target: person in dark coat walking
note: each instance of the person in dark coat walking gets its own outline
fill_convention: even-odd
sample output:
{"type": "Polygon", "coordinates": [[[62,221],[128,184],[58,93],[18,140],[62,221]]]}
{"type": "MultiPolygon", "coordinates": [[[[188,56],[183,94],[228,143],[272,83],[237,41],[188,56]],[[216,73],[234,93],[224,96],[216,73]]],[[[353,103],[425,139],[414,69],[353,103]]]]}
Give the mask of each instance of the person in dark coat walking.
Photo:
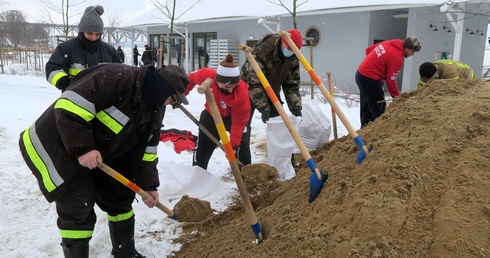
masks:
{"type": "Polygon", "coordinates": [[[58,45],[54,52],[46,64],[46,77],[48,82],[59,89],[63,92],[70,84],[71,79],[84,69],[103,63],[119,63],[119,57],[114,47],[102,41],[101,36],[104,30],[104,25],[101,16],[104,12],[104,8],[100,5],[87,7],[79,23],[79,32],[76,38],[71,39],[58,45]]]}
{"type": "Polygon", "coordinates": [[[132,203],[135,198],[135,193],[125,186],[97,168],[99,158],[153,197],[142,201],[149,207],[153,207],[159,200],[157,189],[159,185],[157,147],[166,106],[179,101],[188,105],[184,92],[189,80],[182,68],[172,65],[156,70],[153,66],[135,67],[120,64],[104,64],[83,70],[73,79],[71,86],[29,127],[20,134],[19,144],[21,153],[27,165],[37,180],[41,191],[48,202],[55,202],[58,216],[57,223],[61,233],[61,244],[65,257],[89,257],[89,240],[91,239],[96,221],[95,204],[107,214],[114,257],[144,257],[134,248],[134,232],[135,218],[132,203]]]}
{"type": "Polygon", "coordinates": [[[118,46],[117,51],[119,58],[119,62],[121,63],[125,63],[125,58],[124,51],[123,51],[121,46],[118,46]]]}
{"type": "Polygon", "coordinates": [[[138,66],[138,56],[141,56],[141,53],[140,55],[137,47],[137,45],[135,45],[133,49],[133,64],[134,66],[138,66]]]}
{"type": "Polygon", "coordinates": [[[148,45],[145,45],[145,49],[142,56],[141,60],[143,63],[143,65],[152,65],[153,61],[153,55],[151,50],[148,45]]]}

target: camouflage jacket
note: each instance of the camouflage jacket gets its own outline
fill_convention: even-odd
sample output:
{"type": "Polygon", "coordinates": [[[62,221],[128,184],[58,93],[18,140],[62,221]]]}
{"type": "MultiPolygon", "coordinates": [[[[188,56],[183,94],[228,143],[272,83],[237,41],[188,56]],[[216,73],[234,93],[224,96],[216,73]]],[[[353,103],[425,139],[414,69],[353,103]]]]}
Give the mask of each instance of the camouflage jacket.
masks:
{"type": "MultiPolygon", "coordinates": [[[[299,90],[300,77],[299,64],[298,58],[294,55],[289,58],[285,58],[282,53],[281,46],[281,36],[274,34],[269,34],[263,36],[256,44],[252,50],[252,54],[270,85],[278,98],[282,105],[283,101],[280,98],[281,85],[288,106],[290,110],[301,110],[301,98],[299,90]]],[[[269,112],[273,104],[270,100],[255,72],[248,61],[242,67],[242,78],[249,86],[249,95],[253,103],[255,108],[261,112],[269,112]]]]}

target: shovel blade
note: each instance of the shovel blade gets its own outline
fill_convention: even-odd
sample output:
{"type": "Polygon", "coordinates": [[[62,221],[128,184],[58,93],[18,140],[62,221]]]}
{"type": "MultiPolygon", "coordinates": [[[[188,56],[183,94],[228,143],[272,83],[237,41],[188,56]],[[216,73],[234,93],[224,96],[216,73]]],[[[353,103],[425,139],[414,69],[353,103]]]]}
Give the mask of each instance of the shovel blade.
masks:
{"type": "Polygon", "coordinates": [[[177,213],[173,213],[173,215],[172,216],[168,216],[169,218],[174,220],[178,221],[179,217],[178,217],[177,213]]]}
{"type": "Polygon", "coordinates": [[[322,179],[318,179],[318,177],[316,173],[312,173],[310,176],[310,191],[308,201],[310,203],[314,201],[320,193],[323,187],[325,182],[327,179],[327,177],[322,170],[320,170],[321,178],[322,179]]]}
{"type": "MultiPolygon", "coordinates": [[[[367,155],[363,149],[361,149],[360,151],[359,149],[358,155],[357,153],[356,160],[357,164],[359,164],[365,159],[367,155]]],[[[371,152],[372,148],[369,148],[368,151],[371,152]]]]}

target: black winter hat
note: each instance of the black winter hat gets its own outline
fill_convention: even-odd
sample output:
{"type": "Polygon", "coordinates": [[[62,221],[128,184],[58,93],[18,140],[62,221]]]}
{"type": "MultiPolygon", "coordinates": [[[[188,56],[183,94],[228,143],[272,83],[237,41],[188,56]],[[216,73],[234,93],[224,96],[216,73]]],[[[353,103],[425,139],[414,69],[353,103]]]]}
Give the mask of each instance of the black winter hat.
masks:
{"type": "Polygon", "coordinates": [[[190,82],[184,70],[176,65],[169,65],[161,68],[158,71],[162,78],[167,82],[174,88],[182,103],[186,105],[190,103],[189,102],[186,97],[184,93],[187,87],[190,82]]]}
{"type": "Polygon", "coordinates": [[[437,69],[435,65],[431,62],[426,62],[419,66],[419,74],[421,77],[425,77],[430,78],[437,72],[437,69]]]}
{"type": "Polygon", "coordinates": [[[91,6],[86,8],[84,13],[80,21],[78,26],[79,28],[79,32],[96,32],[103,33],[104,25],[103,21],[100,16],[104,13],[104,9],[102,6],[98,5],[96,6],[91,6]]]}

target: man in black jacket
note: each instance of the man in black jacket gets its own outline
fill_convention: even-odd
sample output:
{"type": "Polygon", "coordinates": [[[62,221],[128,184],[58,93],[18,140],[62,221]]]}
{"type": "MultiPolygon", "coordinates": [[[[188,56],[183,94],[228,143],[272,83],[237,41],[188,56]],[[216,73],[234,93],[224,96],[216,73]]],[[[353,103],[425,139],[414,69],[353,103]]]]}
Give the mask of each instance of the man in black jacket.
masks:
{"type": "Polygon", "coordinates": [[[58,215],[57,224],[60,230],[62,239],[61,243],[65,257],[88,257],[90,241],[96,221],[94,203],[107,213],[114,257],[144,257],[136,251],[134,244],[134,212],[131,204],[135,198],[135,193],[97,168],[97,157],[103,158],[104,162],[135,183],[153,197],[142,201],[148,206],[153,207],[159,200],[157,189],[159,185],[157,147],[166,106],[180,101],[184,104],[188,104],[184,92],[189,80],[183,69],[172,65],[156,70],[151,66],[135,67],[122,64],[105,64],[82,70],[72,81],[70,86],[31,126],[21,133],[19,144],[22,155],[27,165],[37,179],[41,191],[49,203],[55,201],[58,215]]]}
{"type": "Polygon", "coordinates": [[[121,46],[118,46],[117,50],[116,50],[119,57],[119,62],[121,63],[125,63],[125,55],[123,50],[121,46]]]}
{"type": "Polygon", "coordinates": [[[133,49],[133,64],[134,66],[138,66],[138,56],[142,56],[141,55],[138,50],[137,45],[135,45],[133,49]]]}
{"type": "Polygon", "coordinates": [[[103,63],[119,63],[119,58],[114,47],[102,41],[101,38],[104,28],[103,22],[100,16],[104,13],[104,9],[101,5],[87,7],[84,14],[81,19],[79,25],[79,33],[76,38],[71,39],[58,45],[54,52],[46,64],[46,77],[49,82],[63,92],[70,84],[71,79],[84,69],[103,63]]]}
{"type": "Polygon", "coordinates": [[[145,45],[145,49],[142,56],[141,60],[143,63],[143,65],[152,65],[153,59],[152,49],[151,51],[148,45],[145,45]]]}

